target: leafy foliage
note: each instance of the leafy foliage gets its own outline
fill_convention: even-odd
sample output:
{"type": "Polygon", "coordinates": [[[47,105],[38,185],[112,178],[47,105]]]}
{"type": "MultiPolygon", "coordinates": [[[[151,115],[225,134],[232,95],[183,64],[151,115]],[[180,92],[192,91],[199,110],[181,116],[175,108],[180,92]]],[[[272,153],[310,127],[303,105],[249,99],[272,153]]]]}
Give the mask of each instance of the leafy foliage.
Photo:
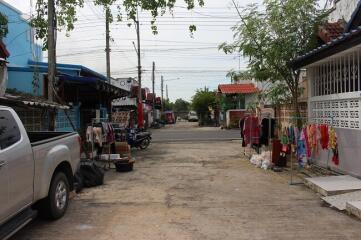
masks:
{"type": "Polygon", "coordinates": [[[174,103],[169,100],[170,99],[165,99],[164,102],[164,110],[168,111],[172,111],[174,108],[174,103]]]}
{"type": "Polygon", "coordinates": [[[287,104],[292,102],[292,96],[287,85],[281,82],[276,82],[278,83],[274,83],[269,89],[268,88],[264,94],[264,97],[270,101],[271,103],[272,104],[276,106],[284,104],[287,104]]]}
{"type": "MultiPolygon", "coordinates": [[[[60,30],[64,29],[68,32],[74,30],[74,24],[77,20],[76,13],[77,7],[84,7],[84,0],[56,0],[55,3],[56,26],[56,30],[60,31],[60,30]]],[[[47,21],[48,21],[48,0],[37,0],[36,5],[36,14],[32,16],[31,24],[35,29],[35,35],[37,39],[44,39],[44,49],[47,49],[47,36],[48,32],[47,31],[48,25],[47,21]]]]}
{"type": "Polygon", "coordinates": [[[1,39],[7,36],[8,32],[8,20],[6,16],[4,14],[0,13],[0,39],[1,39]]]}
{"type": "Polygon", "coordinates": [[[245,108],[245,95],[243,94],[236,94],[232,95],[221,95],[217,98],[219,98],[220,105],[222,112],[225,112],[229,110],[234,109],[245,108]]]}
{"type": "Polygon", "coordinates": [[[192,109],[197,112],[200,118],[201,123],[204,123],[209,113],[209,108],[215,105],[216,101],[217,101],[216,94],[215,92],[209,91],[208,87],[203,89],[198,89],[192,99],[192,109]]]}
{"type": "Polygon", "coordinates": [[[176,112],[188,112],[190,108],[190,103],[182,99],[177,99],[174,103],[173,111],[174,110],[176,112]]]}
{"type": "MultiPolygon", "coordinates": [[[[111,22],[113,22],[115,17],[111,10],[111,6],[116,6],[118,10],[116,17],[117,21],[122,21],[124,16],[121,11],[125,10],[127,19],[135,22],[137,19],[138,8],[143,11],[149,11],[152,17],[151,26],[154,34],[158,33],[156,23],[157,17],[161,16],[168,12],[172,13],[172,11],[175,6],[176,0],[94,0],[94,5],[103,6],[106,18],[111,22]]],[[[68,32],[74,30],[74,24],[77,20],[76,14],[78,8],[84,7],[84,0],[55,0],[57,31],[64,30],[64,29],[68,32]]],[[[44,39],[44,48],[47,48],[46,41],[47,43],[47,18],[48,0],[37,0],[36,5],[36,14],[32,18],[31,24],[36,30],[35,34],[38,39],[44,39]]],[[[187,5],[187,10],[195,9],[197,2],[199,6],[204,6],[204,0],[183,0],[187,5]]],[[[188,28],[192,32],[196,30],[196,26],[192,25],[188,28]]]]}
{"type": "Polygon", "coordinates": [[[292,102],[295,104],[296,112],[299,112],[298,108],[299,82],[300,70],[293,70],[290,65],[290,61],[316,47],[317,42],[315,31],[319,25],[323,22],[327,15],[323,10],[319,10],[316,0],[264,0],[263,7],[253,3],[241,9],[236,5],[234,0],[232,0],[239,14],[240,20],[238,24],[233,27],[234,37],[234,42],[230,43],[224,43],[219,46],[226,54],[239,52],[249,59],[249,72],[255,79],[261,81],[280,82],[287,87],[292,96],[292,102]]]}
{"type": "Polygon", "coordinates": [[[232,83],[238,83],[242,81],[243,80],[251,80],[253,79],[253,75],[249,72],[251,71],[238,71],[232,70],[228,72],[226,76],[227,77],[231,79],[232,83]]]}

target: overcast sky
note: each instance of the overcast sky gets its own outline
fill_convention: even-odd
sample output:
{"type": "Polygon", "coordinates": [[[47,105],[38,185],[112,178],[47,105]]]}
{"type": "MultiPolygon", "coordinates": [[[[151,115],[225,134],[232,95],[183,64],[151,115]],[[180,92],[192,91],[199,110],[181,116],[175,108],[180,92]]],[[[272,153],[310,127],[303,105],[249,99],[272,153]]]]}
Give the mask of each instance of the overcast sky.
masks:
{"type": "MultiPolygon", "coordinates": [[[[232,40],[232,32],[230,28],[238,21],[237,12],[231,7],[230,0],[205,0],[205,6],[189,12],[184,7],[183,0],[178,0],[174,13],[174,17],[167,15],[158,19],[159,35],[153,35],[150,29],[150,15],[145,12],[140,14],[141,28],[141,40],[142,64],[144,72],[143,77],[143,84],[151,89],[151,77],[152,61],[156,62],[156,93],[160,96],[160,79],[162,74],[169,89],[169,98],[173,100],[180,98],[190,100],[196,89],[207,86],[211,89],[216,89],[218,84],[231,82],[225,76],[230,69],[246,69],[247,61],[235,55],[226,55],[218,50],[218,45],[223,42],[232,40]],[[197,30],[192,39],[188,30],[189,24],[196,24],[197,30]]],[[[66,37],[64,33],[59,33],[57,53],[59,62],[83,65],[105,74],[106,65],[105,58],[105,21],[102,9],[93,5],[93,0],[85,0],[85,8],[78,10],[78,22],[74,31],[70,33],[70,37],[66,37]]],[[[136,32],[134,27],[129,27],[124,23],[113,23],[111,27],[111,35],[114,40],[111,44],[112,51],[111,56],[111,71],[113,77],[137,77],[137,58],[132,42],[136,40],[136,32]]],[[[30,1],[20,0],[5,0],[25,13],[30,13],[30,1]]],[[[260,3],[262,0],[241,0],[239,4],[244,5],[251,3],[260,3]]]]}

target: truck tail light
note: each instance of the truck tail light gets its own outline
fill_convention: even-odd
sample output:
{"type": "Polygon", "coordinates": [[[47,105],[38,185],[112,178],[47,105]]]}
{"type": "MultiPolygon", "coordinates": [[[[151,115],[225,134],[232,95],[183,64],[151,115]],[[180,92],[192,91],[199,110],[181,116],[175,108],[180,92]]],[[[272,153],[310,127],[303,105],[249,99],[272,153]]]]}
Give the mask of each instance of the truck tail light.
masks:
{"type": "Polygon", "coordinates": [[[77,137],[78,140],[80,152],[80,155],[83,151],[83,149],[82,140],[80,136],[77,137]]]}

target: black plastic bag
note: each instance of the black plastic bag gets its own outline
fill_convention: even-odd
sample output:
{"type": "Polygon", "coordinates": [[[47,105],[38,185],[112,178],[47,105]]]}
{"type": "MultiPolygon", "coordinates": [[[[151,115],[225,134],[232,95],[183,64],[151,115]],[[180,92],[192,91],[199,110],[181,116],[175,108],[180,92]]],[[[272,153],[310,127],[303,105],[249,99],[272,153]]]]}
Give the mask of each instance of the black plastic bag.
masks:
{"type": "Polygon", "coordinates": [[[81,164],[80,168],[80,172],[83,177],[83,183],[84,187],[93,187],[101,185],[103,185],[104,181],[104,173],[94,162],[88,161],[82,161],[81,164]]]}

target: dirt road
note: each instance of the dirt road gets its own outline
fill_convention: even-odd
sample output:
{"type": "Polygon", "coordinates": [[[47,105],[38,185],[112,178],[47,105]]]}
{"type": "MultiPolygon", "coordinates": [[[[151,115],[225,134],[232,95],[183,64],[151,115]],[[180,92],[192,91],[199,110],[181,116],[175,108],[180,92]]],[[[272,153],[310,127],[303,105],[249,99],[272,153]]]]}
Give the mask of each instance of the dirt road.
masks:
{"type": "Polygon", "coordinates": [[[361,236],[361,222],[353,218],[322,205],[318,196],[303,186],[289,186],[287,175],[266,171],[251,166],[247,160],[241,158],[240,143],[228,141],[216,142],[205,142],[157,143],[152,145],[150,149],[136,154],[137,163],[133,173],[119,174],[111,171],[106,174],[106,184],[100,187],[86,190],[74,199],[66,216],[57,222],[48,222],[37,220],[15,235],[13,239],[22,240],[36,239],[41,240],[49,239],[100,240],[122,239],[143,240],[178,240],[195,239],[199,240],[240,239],[248,240],[275,239],[302,239],[306,240],[317,239],[352,239],[359,240],[361,236]]]}

